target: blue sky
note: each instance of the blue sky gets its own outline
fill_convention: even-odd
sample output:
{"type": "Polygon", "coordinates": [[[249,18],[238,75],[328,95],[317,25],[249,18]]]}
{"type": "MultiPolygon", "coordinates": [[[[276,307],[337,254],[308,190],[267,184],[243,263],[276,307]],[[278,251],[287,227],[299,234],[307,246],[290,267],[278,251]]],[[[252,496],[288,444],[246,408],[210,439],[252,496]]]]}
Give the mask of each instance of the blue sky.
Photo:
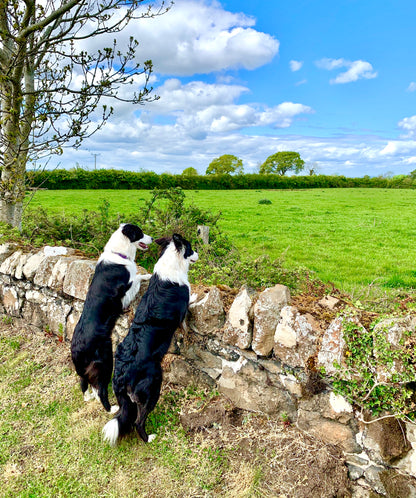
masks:
{"type": "MultiPolygon", "coordinates": [[[[157,19],[143,20],[129,26],[123,36],[134,34],[141,44],[138,59],[152,58],[154,64],[153,87],[160,100],[139,108],[124,104],[117,107],[114,117],[106,127],[83,144],[79,151],[68,150],[60,157],[51,159],[48,167],[73,167],[76,163],[87,168],[97,167],[179,173],[191,165],[203,174],[211,160],[223,154],[233,154],[243,159],[245,172],[253,172],[269,155],[281,150],[297,150],[308,166],[323,174],[342,174],[348,176],[403,174],[416,169],[416,96],[415,31],[416,3],[406,0],[354,0],[244,1],[176,0],[171,10],[157,19]]],[[[96,40],[97,47],[104,42],[96,40]]]]}

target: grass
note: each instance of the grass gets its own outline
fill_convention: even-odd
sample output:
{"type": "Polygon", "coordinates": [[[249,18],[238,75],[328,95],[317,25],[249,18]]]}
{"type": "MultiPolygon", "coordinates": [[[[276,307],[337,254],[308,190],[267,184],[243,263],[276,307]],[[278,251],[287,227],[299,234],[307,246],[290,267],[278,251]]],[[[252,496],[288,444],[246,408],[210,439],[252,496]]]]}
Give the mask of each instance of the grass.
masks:
{"type": "Polygon", "coordinates": [[[263,496],[314,497],[331,496],[341,480],[345,486],[346,469],[339,455],[335,457],[325,445],[282,425],[281,420],[274,420],[255,414],[245,417],[241,426],[206,425],[196,432],[188,434],[180,422],[181,413],[199,414],[211,403],[222,399],[214,393],[193,389],[174,389],[166,386],[147,428],[158,433],[156,440],[147,446],[134,435],[123,440],[114,448],[104,445],[101,436],[101,429],[110,417],[97,402],[84,403],[70,360],[69,345],[39,331],[17,327],[12,324],[1,324],[0,329],[0,476],[1,483],[0,496],[13,498],[92,497],[223,497],[233,498],[263,496]],[[327,466],[320,472],[312,465],[319,454],[319,461],[336,463],[339,475],[329,478],[327,493],[321,491],[328,474],[327,466]],[[319,495],[310,492],[318,485],[319,495]]]}
{"type": "MultiPolygon", "coordinates": [[[[264,191],[243,190],[227,191],[187,191],[187,200],[195,203],[198,207],[222,213],[219,225],[240,250],[255,257],[265,253],[276,259],[284,255],[285,263],[289,268],[303,267],[314,271],[319,278],[326,282],[330,281],[347,292],[370,285],[384,289],[411,288],[416,287],[416,268],[414,264],[414,241],[416,237],[416,190],[370,189],[311,189],[294,191],[288,190],[264,191]],[[264,203],[264,199],[270,200],[270,204],[264,203]]],[[[32,206],[41,205],[52,212],[64,211],[68,214],[80,212],[84,209],[97,209],[104,199],[110,201],[110,211],[128,215],[150,195],[150,191],[133,191],[101,190],[93,191],[74,190],[70,191],[39,191],[31,202],[32,206]]]]}

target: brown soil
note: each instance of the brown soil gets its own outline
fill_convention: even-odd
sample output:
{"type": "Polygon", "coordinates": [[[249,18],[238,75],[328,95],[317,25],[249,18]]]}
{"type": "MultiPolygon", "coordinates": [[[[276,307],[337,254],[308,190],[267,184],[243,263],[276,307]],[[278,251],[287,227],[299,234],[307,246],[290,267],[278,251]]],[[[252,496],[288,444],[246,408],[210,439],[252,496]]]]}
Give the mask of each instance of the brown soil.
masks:
{"type": "Polygon", "coordinates": [[[271,419],[259,414],[237,409],[225,397],[217,397],[206,402],[201,409],[197,400],[193,400],[188,406],[183,407],[180,419],[182,425],[189,435],[197,444],[209,445],[226,450],[235,463],[233,472],[242,475],[233,477],[234,488],[232,496],[239,496],[238,490],[244,490],[244,482],[250,469],[257,468],[263,484],[252,496],[309,498],[342,497],[352,496],[345,463],[338,448],[323,443],[299,431],[287,421],[271,419]]]}

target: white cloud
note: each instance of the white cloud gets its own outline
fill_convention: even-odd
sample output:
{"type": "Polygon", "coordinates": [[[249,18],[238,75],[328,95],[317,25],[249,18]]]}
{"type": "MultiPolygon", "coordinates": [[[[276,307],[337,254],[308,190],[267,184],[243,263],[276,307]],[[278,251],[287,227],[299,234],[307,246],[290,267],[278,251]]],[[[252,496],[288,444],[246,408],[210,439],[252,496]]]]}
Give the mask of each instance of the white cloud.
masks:
{"type": "Polygon", "coordinates": [[[403,129],[406,133],[405,137],[408,138],[416,138],[416,115],[413,116],[405,118],[398,123],[398,126],[403,129]]]}
{"type": "Polygon", "coordinates": [[[291,71],[294,72],[298,71],[302,68],[303,64],[303,61],[291,60],[289,64],[290,66],[291,71]]]}
{"type": "Polygon", "coordinates": [[[416,82],[411,82],[408,87],[407,90],[407,91],[412,92],[416,91],[416,82]]]}
{"type": "Polygon", "coordinates": [[[248,88],[238,85],[209,84],[199,81],[183,84],[178,79],[171,79],[155,90],[160,96],[160,100],[144,107],[150,116],[170,115],[175,116],[177,126],[184,128],[192,137],[201,139],[206,137],[208,133],[224,133],[249,127],[264,126],[270,126],[276,128],[288,128],[298,115],[313,112],[310,107],[299,103],[285,102],[273,107],[256,104],[236,104],[235,102],[242,94],[250,92],[248,88]]]}
{"type": "MultiPolygon", "coordinates": [[[[170,11],[160,16],[150,19],[132,20],[126,28],[117,37],[117,41],[122,47],[131,36],[138,39],[140,44],[137,53],[137,61],[152,60],[155,73],[173,76],[183,76],[208,73],[234,68],[255,69],[271,61],[279,49],[279,41],[272,36],[254,29],[255,19],[241,13],[233,13],[223,9],[219,2],[204,0],[176,0],[170,11]]],[[[96,39],[84,41],[89,50],[103,46],[103,36],[96,39]]],[[[112,45],[114,35],[109,34],[106,38],[106,44],[112,45]]]]}
{"type": "MultiPolygon", "coordinates": [[[[329,138],[308,136],[285,135],[270,132],[266,137],[257,133],[255,128],[247,128],[243,134],[236,130],[225,133],[210,131],[199,137],[193,137],[190,132],[190,128],[183,123],[155,124],[150,125],[137,117],[135,120],[117,125],[111,122],[101,131],[86,142],[82,150],[74,151],[65,151],[64,155],[50,163],[49,167],[54,167],[58,162],[66,167],[73,167],[77,161],[82,166],[93,168],[94,164],[92,152],[101,154],[97,158],[97,167],[138,170],[142,168],[160,173],[165,172],[180,173],[187,167],[191,165],[203,174],[212,159],[226,153],[234,154],[243,159],[245,172],[254,172],[258,163],[262,162],[270,155],[278,151],[291,150],[298,151],[306,163],[317,163],[320,174],[345,174],[349,176],[378,175],[392,170],[397,174],[410,172],[414,167],[414,157],[416,157],[416,141],[406,140],[386,141],[380,138],[360,136],[349,136],[329,138]]],[[[243,109],[243,117],[247,118],[247,109],[243,109]]]]}
{"type": "Polygon", "coordinates": [[[330,84],[341,84],[353,82],[362,79],[369,79],[376,78],[378,74],[373,68],[370,63],[362,60],[353,61],[349,61],[342,58],[338,59],[324,58],[316,61],[316,66],[322,69],[331,70],[343,68],[348,68],[345,72],[340,73],[334,78],[330,80],[330,84]]]}

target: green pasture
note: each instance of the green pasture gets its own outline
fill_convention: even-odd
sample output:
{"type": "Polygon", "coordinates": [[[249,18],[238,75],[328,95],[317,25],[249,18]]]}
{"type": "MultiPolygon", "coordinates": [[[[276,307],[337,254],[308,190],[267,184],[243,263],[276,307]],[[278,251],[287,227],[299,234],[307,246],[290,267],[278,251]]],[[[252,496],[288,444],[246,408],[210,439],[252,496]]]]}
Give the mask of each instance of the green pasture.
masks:
{"type": "MultiPolygon", "coordinates": [[[[241,251],[255,257],[265,253],[274,258],[284,257],[285,265],[291,268],[304,267],[314,271],[321,280],[332,282],[343,290],[352,291],[370,285],[385,288],[414,288],[416,284],[415,246],[416,232],[416,190],[370,189],[309,189],[305,190],[276,190],[186,191],[187,199],[201,208],[223,213],[218,225],[241,251]],[[271,204],[258,203],[267,198],[271,204]]],[[[124,190],[73,190],[45,191],[37,192],[29,206],[42,206],[52,212],[78,213],[84,209],[95,210],[105,200],[110,202],[110,211],[128,216],[150,195],[150,191],[124,190]]]]}

